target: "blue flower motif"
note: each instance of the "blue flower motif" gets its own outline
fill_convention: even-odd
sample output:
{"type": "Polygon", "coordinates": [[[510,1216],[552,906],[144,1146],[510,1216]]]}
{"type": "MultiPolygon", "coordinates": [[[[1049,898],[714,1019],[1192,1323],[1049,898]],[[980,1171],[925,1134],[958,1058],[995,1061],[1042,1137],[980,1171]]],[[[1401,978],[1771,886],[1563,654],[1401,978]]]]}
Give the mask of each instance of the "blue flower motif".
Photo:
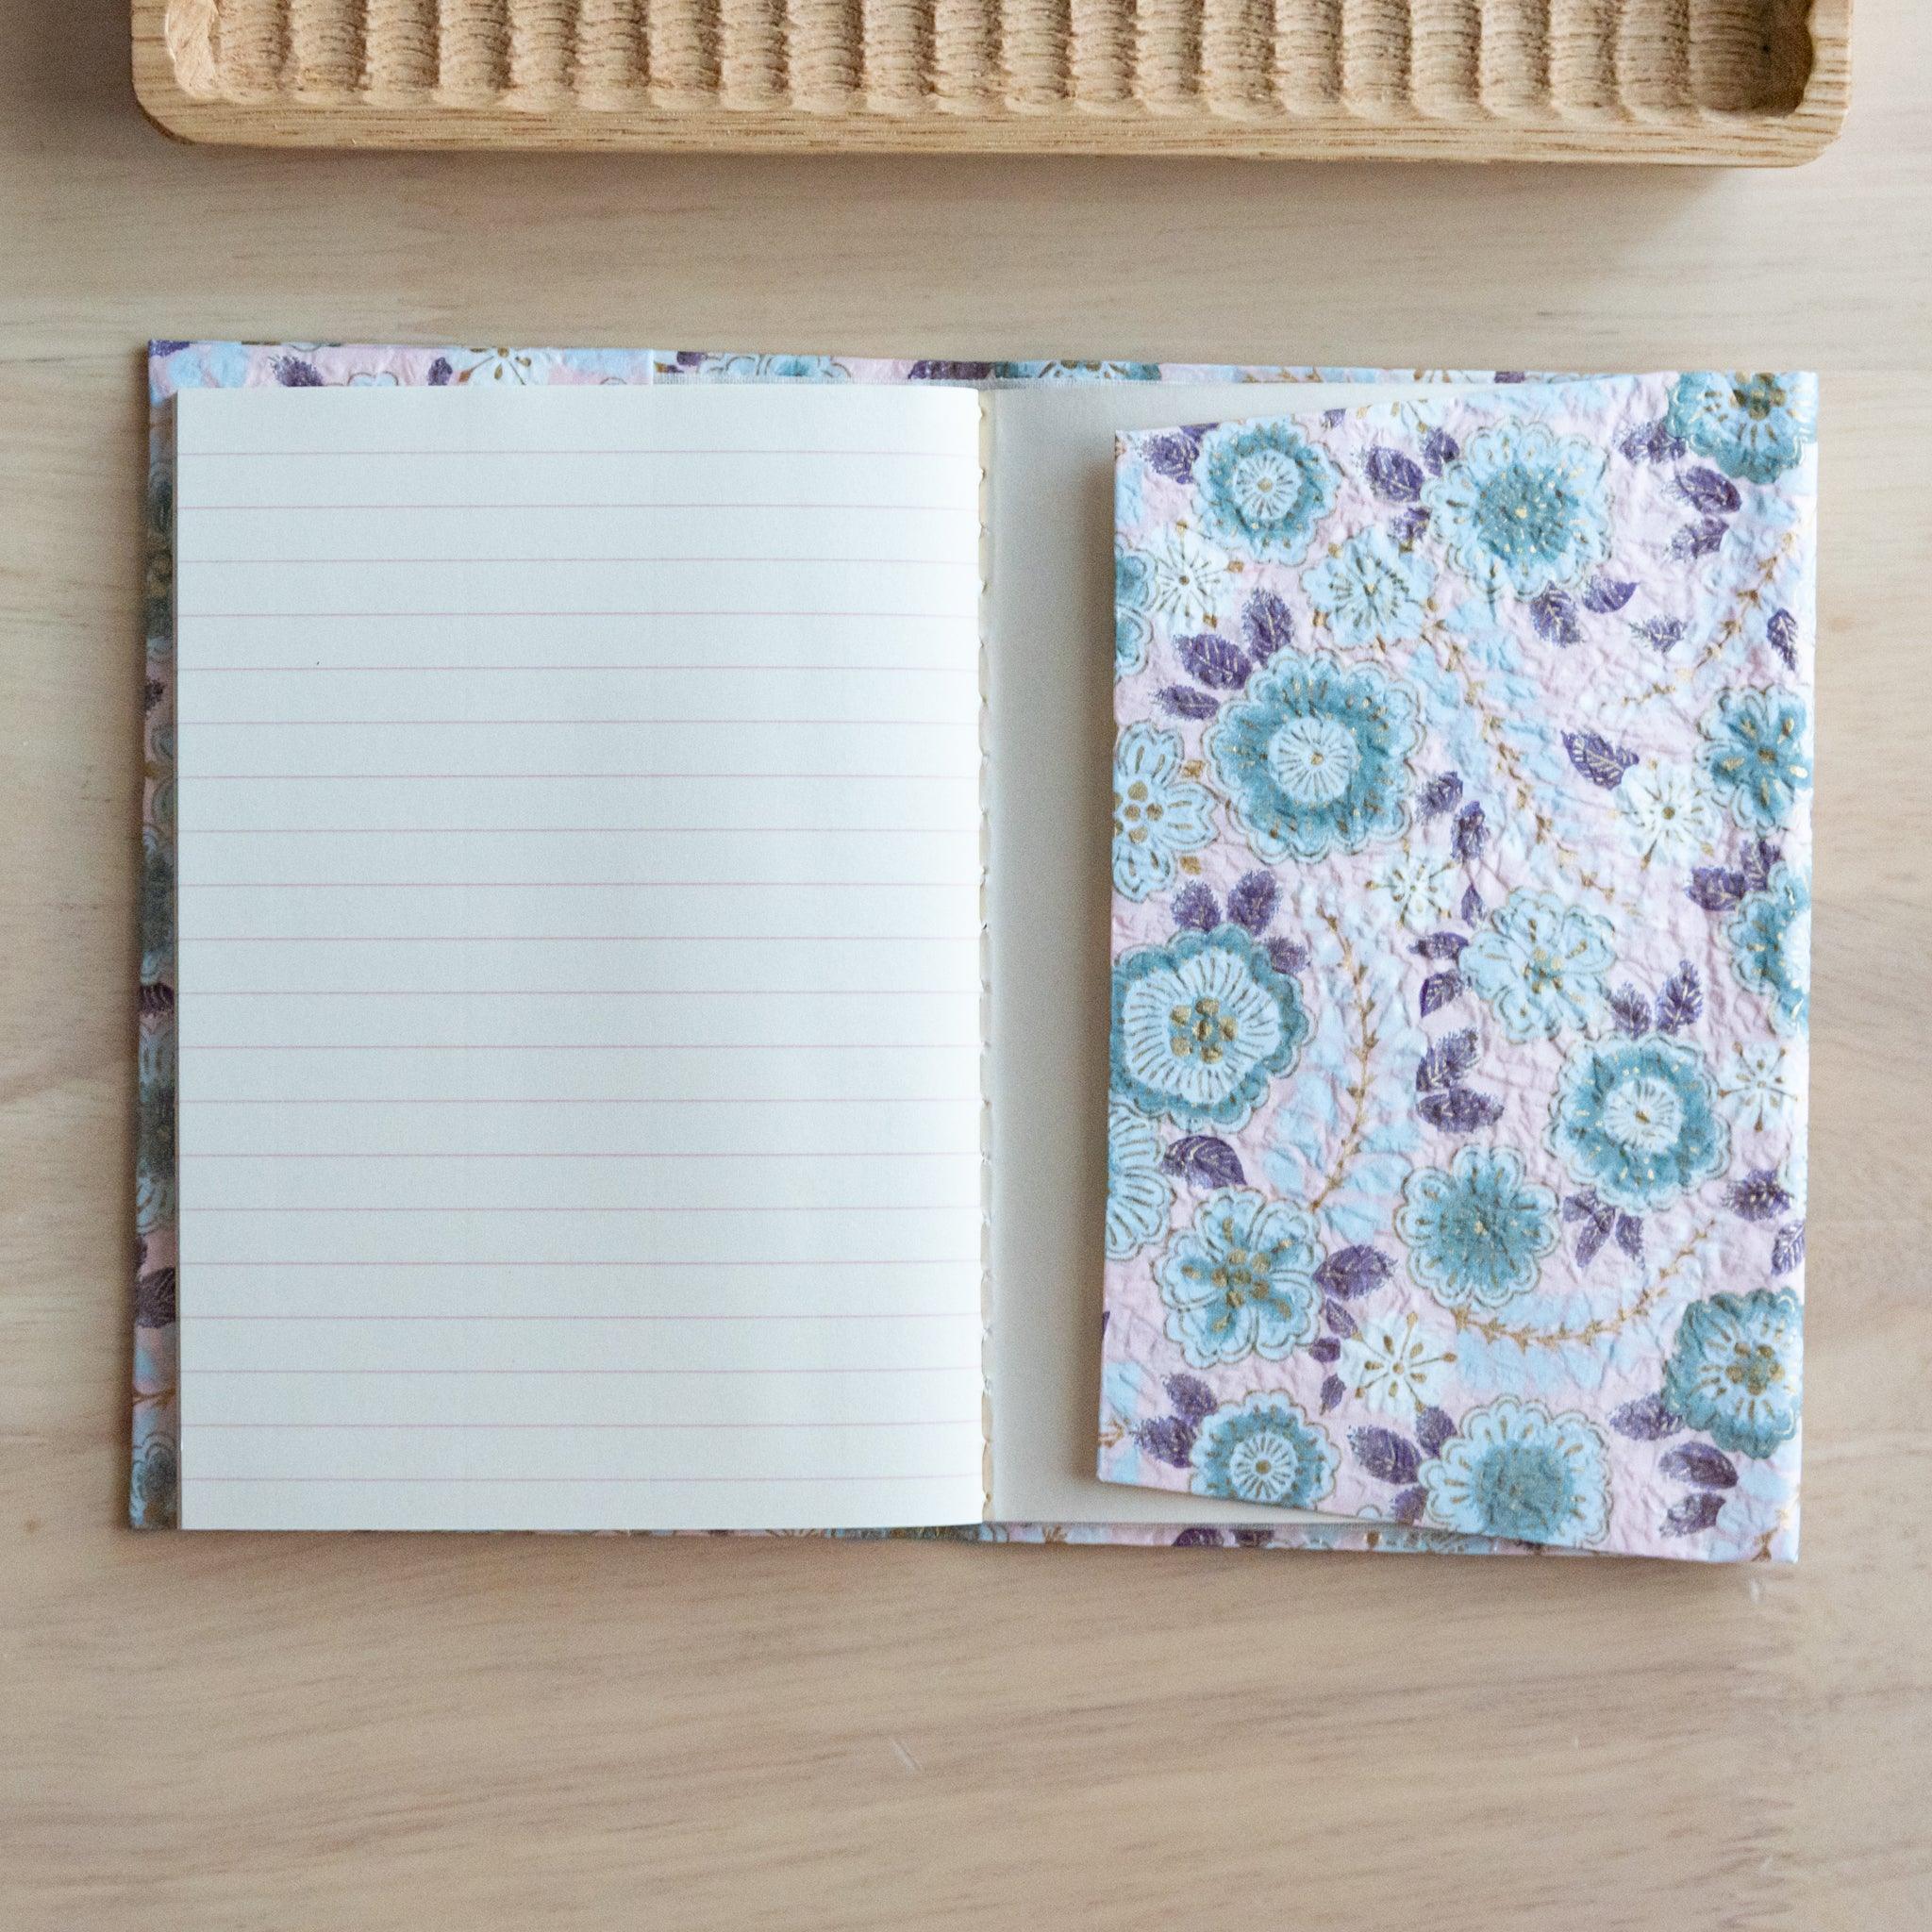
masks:
{"type": "Polygon", "coordinates": [[[1115,1099],[1108,1108],[1108,1178],[1105,1251],[1109,1259],[1125,1260],[1154,1239],[1167,1226],[1174,1188],[1161,1164],[1163,1148],[1153,1124],[1134,1108],[1115,1099]]]}
{"type": "Polygon", "coordinates": [[[1117,543],[1115,549],[1116,677],[1124,677],[1144,667],[1153,630],[1151,611],[1153,605],[1152,565],[1148,556],[1117,543]]]}
{"type": "Polygon", "coordinates": [[[1259,1391],[1234,1407],[1218,1409],[1205,1421],[1192,1447],[1193,1489],[1198,1493],[1276,1507],[1308,1508],[1328,1494],[1339,1458],[1324,1430],[1286,1396],[1259,1391]]]}
{"type": "Polygon", "coordinates": [[[1374,841],[1395,839],[1406,827],[1410,774],[1407,760],[1422,742],[1418,700],[1411,689],[1369,664],[1345,672],[1331,655],[1283,652],[1249,682],[1240,700],[1229,705],[1203,740],[1209,759],[1257,857],[1272,865],[1291,857],[1312,861],[1336,852],[1356,853],[1374,841]]]}
{"type": "Polygon", "coordinates": [[[1276,970],[1266,948],[1241,926],[1225,924],[1210,931],[1188,930],[1165,946],[1144,947],[1124,955],[1114,965],[1110,1052],[1114,1093],[1150,1115],[1170,1117],[1191,1131],[1242,1127],[1251,1119],[1273,1079],[1292,1067],[1309,1029],[1295,980],[1276,970]]]}
{"type": "Polygon", "coordinates": [[[1244,1187],[1214,1191],[1200,1204],[1191,1225],[1174,1235],[1156,1269],[1160,1298],[1170,1310],[1164,1331],[1194,1367],[1233,1363],[1252,1354],[1278,1361],[1315,1336],[1323,1297],[1313,1276],[1323,1258],[1312,1222],[1301,1210],[1244,1187]]]}
{"type": "Polygon", "coordinates": [[[1579,437],[1557,437],[1544,424],[1510,422],[1497,425],[1474,436],[1459,459],[1424,486],[1422,501],[1431,513],[1430,530],[1443,542],[1457,567],[1492,595],[1504,584],[1521,598],[1533,598],[1554,584],[1571,582],[1609,555],[1609,516],[1604,483],[1606,455],[1579,437]]]}
{"type": "Polygon", "coordinates": [[[1806,741],[1808,714],[1802,699],[1783,691],[1758,690],[1725,693],[1702,723],[1701,766],[1737,824],[1748,831],[1778,829],[1789,822],[1798,794],[1811,786],[1811,770],[1806,741]]]}
{"type": "Polygon", "coordinates": [[[1566,907],[1553,894],[1520,888],[1460,954],[1459,970],[1463,980],[1494,1009],[1512,1041],[1553,1037],[1568,1025],[1583,1029],[1599,1013],[1605,1001],[1605,977],[1615,961],[1609,921],[1574,907],[1566,907]]]}
{"type": "Polygon", "coordinates": [[[1211,796],[1203,787],[1180,776],[1184,751],[1180,736],[1141,721],[1122,733],[1115,755],[1112,872],[1115,888],[1124,898],[1139,903],[1173,883],[1179,857],[1205,848],[1214,838],[1211,796]]]}
{"type": "Polygon", "coordinates": [[[1558,1242],[1557,1202],[1553,1191],[1524,1179],[1524,1161],[1511,1150],[1464,1147],[1448,1167],[1415,1170],[1404,1184],[1402,1205],[1395,1213],[1394,1227],[1408,1248],[1408,1270],[1416,1282],[1447,1307],[1496,1308],[1535,1285],[1542,1259],[1558,1242]]]}
{"type": "Polygon", "coordinates": [[[1424,620],[1424,607],[1433,586],[1433,572],[1419,553],[1400,547],[1381,525],[1371,525],[1345,541],[1331,557],[1306,572],[1302,582],[1312,604],[1326,619],[1328,629],[1338,644],[1350,648],[1377,644],[1385,647],[1418,635],[1424,620]]]}
{"type": "Polygon", "coordinates": [[[1201,486],[1200,521],[1203,532],[1230,548],[1255,558],[1292,565],[1304,558],[1318,524],[1334,508],[1337,473],[1326,456],[1307,441],[1292,422],[1278,420],[1221,424],[1204,438],[1195,471],[1201,486]]]}
{"type": "Polygon", "coordinates": [[[1797,1296],[1790,1289],[1757,1289],[1742,1294],[1722,1293],[1690,1304],[1682,1317],[1666,1367],[1662,1394],[1664,1405],[1692,1430],[1707,1434],[1720,1448],[1754,1457],[1768,1457],[1798,1432],[1802,1402],[1802,1307],[1797,1296]]]}
{"type": "Polygon", "coordinates": [[[1725,929],[1736,976],[1746,990],[1763,994],[1770,1001],[1773,1023],[1777,1031],[1786,1035],[1802,1034],[1807,1026],[1811,937],[1811,901],[1806,879],[1782,861],[1772,868],[1764,889],[1748,894],[1725,929]]]}
{"type": "Polygon", "coordinates": [[[1546,1141],[1580,1183],[1594,1190],[1603,1202],[1634,1214],[1661,1208],[1724,1170],[1731,1154],[1729,1130],[1716,1110],[1717,1086],[1697,1051],[1657,1034],[1581,1046],[1562,1068],[1546,1141]]]}
{"type": "Polygon", "coordinates": [[[1683,374],[1675,383],[1666,422],[1668,432],[1715,462],[1730,476],[1765,485],[1802,461],[1806,445],[1816,437],[1816,392],[1810,377],[1706,371],[1683,374]]]}
{"type": "Polygon", "coordinates": [[[1464,1415],[1457,1431],[1419,1473],[1431,1520],[1461,1533],[1535,1542],[1583,1546],[1600,1541],[1607,1529],[1609,1511],[1608,1457],[1603,1434],[1579,1411],[1552,1412],[1537,1402],[1507,1396],[1464,1415]]]}

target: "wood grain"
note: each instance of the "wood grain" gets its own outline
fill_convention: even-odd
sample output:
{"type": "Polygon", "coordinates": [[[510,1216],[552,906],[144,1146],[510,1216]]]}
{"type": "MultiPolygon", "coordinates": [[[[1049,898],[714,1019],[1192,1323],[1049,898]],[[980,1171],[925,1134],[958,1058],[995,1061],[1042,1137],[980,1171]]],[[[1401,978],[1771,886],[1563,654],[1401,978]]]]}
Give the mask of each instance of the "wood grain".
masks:
{"type": "Polygon", "coordinates": [[[1932,547],[1931,9],[1865,8],[1859,105],[1837,147],[1797,174],[1068,161],[232,153],[170,144],[136,110],[122,0],[0,1],[0,1924],[25,1932],[466,1932],[1048,1926],[1122,1932],[1275,1925],[1309,1932],[1921,1932],[1932,1920],[1932,1686],[1924,1634],[1932,1578],[1932,1281],[1927,1257],[1932,681],[1925,665],[1932,547]],[[138,344],[146,334],[619,343],[954,357],[1070,355],[1618,369],[1756,362],[1820,367],[1824,390],[1816,1057],[1805,1551],[1796,1570],[694,1540],[141,1537],[124,1529],[142,402],[138,344]]]}
{"type": "Polygon", "coordinates": [[[258,145],[692,150],[1154,154],[1796,163],[1817,155],[1839,132],[1849,97],[1849,0],[442,0],[432,24],[413,18],[414,0],[132,0],[137,92],[159,125],[189,141],[258,145]]]}

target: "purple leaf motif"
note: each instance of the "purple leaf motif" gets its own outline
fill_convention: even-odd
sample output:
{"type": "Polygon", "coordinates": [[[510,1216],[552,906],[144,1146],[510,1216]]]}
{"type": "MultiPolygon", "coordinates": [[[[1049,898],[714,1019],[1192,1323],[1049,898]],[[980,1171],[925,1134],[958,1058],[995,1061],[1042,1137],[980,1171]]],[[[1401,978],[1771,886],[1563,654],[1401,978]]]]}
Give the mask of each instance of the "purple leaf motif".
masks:
{"type": "Polygon", "coordinates": [[[1773,1220],[1788,1212],[1793,1204],[1791,1196],[1779,1183],[1774,1169],[1756,1169],[1725,1190],[1725,1202],[1730,1211],[1748,1223],[1773,1220]]]}
{"type": "Polygon", "coordinates": [[[1438,1457],[1447,1442],[1456,1433],[1455,1420],[1440,1407],[1431,1406],[1421,1408],[1416,1421],[1416,1437],[1424,1456],[1431,1458],[1438,1457]]]}
{"type": "Polygon", "coordinates": [[[1674,561],[1687,562],[1713,554],[1721,547],[1729,526],[1723,519],[1706,516],[1696,524],[1681,526],[1673,540],[1668,553],[1674,561]]]}
{"type": "Polygon", "coordinates": [[[1185,1421],[1197,1425],[1212,1412],[1217,1405],[1212,1390],[1198,1378],[1180,1372],[1165,1378],[1164,1387],[1175,1414],[1185,1421]]]}
{"type": "Polygon", "coordinates": [[[428,386],[437,387],[450,385],[454,375],[453,367],[447,358],[440,356],[434,359],[426,373],[428,386]]]}
{"type": "Polygon", "coordinates": [[[1344,1383],[1339,1375],[1331,1374],[1323,1378],[1320,1392],[1320,1409],[1324,1414],[1332,1410],[1343,1398],[1346,1391],[1344,1383]]]}
{"type": "Polygon", "coordinates": [[[1229,893],[1227,910],[1228,919],[1257,936],[1268,926],[1277,908],[1280,890],[1274,876],[1267,872],[1256,871],[1242,876],[1229,893]]]}
{"type": "Polygon", "coordinates": [[[1405,1525],[1412,1525],[1420,1522],[1426,1506],[1427,1493],[1425,1489],[1418,1485],[1406,1488],[1400,1491],[1388,1501],[1387,1513],[1391,1520],[1405,1525]]]}
{"type": "Polygon", "coordinates": [[[1740,904],[1745,892],[1744,880],[1740,873],[1719,867],[1698,867],[1693,870],[1691,883],[1686,889],[1687,896],[1707,912],[1717,913],[1733,909],[1740,904]]]}
{"type": "Polygon", "coordinates": [[[1619,1212],[1616,1217],[1614,1238],[1619,1248],[1632,1259],[1641,1259],[1642,1255],[1643,1231],[1641,1218],[1627,1212],[1619,1212]]]}
{"type": "Polygon", "coordinates": [[[1271,963],[1276,972],[1287,976],[1292,976],[1302,972],[1308,964],[1309,953],[1305,944],[1278,936],[1269,940],[1266,943],[1271,963]]]}
{"type": "Polygon", "coordinates": [[[1263,591],[1249,599],[1242,609],[1241,627],[1243,639],[1255,662],[1261,663],[1292,643],[1294,632],[1292,617],[1285,602],[1275,592],[1263,591]]]}
{"type": "Polygon", "coordinates": [[[1702,1015],[1704,1004],[1699,975],[1690,960],[1683,960],[1659,993],[1657,1005],[1657,1027],[1662,1032],[1674,1033],[1693,1024],[1702,1015]]]}
{"type": "Polygon", "coordinates": [[[1660,1526],[1663,1534],[1675,1537],[1694,1534],[1709,1528],[1717,1522],[1725,1499],[1722,1492],[1699,1490],[1679,1501],[1667,1512],[1660,1526]]]}
{"type": "Polygon", "coordinates": [[[1633,581],[1614,578],[1601,573],[1591,579],[1583,595],[1585,608],[1595,614],[1607,615],[1621,609],[1629,602],[1637,588],[1633,581]]]}
{"type": "Polygon", "coordinates": [[[1420,1060],[1416,1076],[1416,1087],[1419,1093],[1449,1089],[1475,1066],[1480,1051],[1480,1042],[1475,1029],[1472,1027],[1443,1037],[1433,1043],[1420,1060]]]}
{"type": "Polygon", "coordinates": [[[1315,1271],[1314,1281],[1326,1296],[1343,1300],[1356,1299],[1382,1286],[1391,1274],[1391,1262],[1374,1246],[1358,1244],[1343,1247],[1326,1257],[1315,1271]]]}
{"type": "Polygon", "coordinates": [[[1467,888],[1460,903],[1459,915],[1464,923],[1473,926],[1481,919],[1484,908],[1481,895],[1474,885],[1471,884],[1467,888]]]}
{"type": "Polygon", "coordinates": [[[1340,1359],[1341,1342],[1329,1337],[1321,1337],[1307,1345],[1309,1357],[1316,1361],[1330,1366],[1340,1359]]]}
{"type": "Polygon", "coordinates": [[[1241,1186],[1245,1176],[1236,1151],[1224,1141],[1210,1136],[1194,1135],[1178,1140],[1162,1157],[1161,1165],[1164,1172],[1206,1188],[1241,1186]]]}
{"type": "Polygon", "coordinates": [[[1177,931],[1191,928],[1209,932],[1221,923],[1218,904],[1211,891],[1198,880],[1190,884],[1174,896],[1172,908],[1177,931]]]}
{"type": "Polygon", "coordinates": [[[1741,498],[1734,483],[1718,470],[1700,466],[1682,473],[1676,478],[1675,489],[1682,500],[1706,517],[1718,518],[1735,513],[1740,506],[1741,498]]]}
{"type": "Polygon", "coordinates": [[[1426,1094],[1418,1103],[1418,1111],[1427,1123],[1450,1134],[1465,1135],[1496,1123],[1504,1113],[1503,1103],[1494,1097],[1459,1085],[1455,1085],[1442,1091],[1426,1094]]]}
{"type": "Polygon", "coordinates": [[[1176,685],[1163,689],[1158,695],[1162,708],[1172,714],[1195,720],[1207,720],[1217,716],[1219,702],[1206,693],[1189,687],[1176,685]]]}
{"type": "Polygon", "coordinates": [[[1177,1468],[1189,1467],[1196,1432],[1192,1425],[1177,1417],[1173,1416],[1137,1424],[1132,1432],[1134,1441],[1142,1451],[1159,1461],[1177,1468]]]}
{"type": "Polygon", "coordinates": [[[1220,1530],[1202,1526],[1193,1526],[1180,1531],[1170,1547],[1178,1548],[1211,1547],[1218,1548],[1226,1547],[1220,1530]]]}
{"type": "Polygon", "coordinates": [[[1453,836],[1453,849],[1456,859],[1464,864],[1471,863],[1479,857],[1487,841],[1488,833],[1484,811],[1480,803],[1471,803],[1462,808],[1455,822],[1453,836]]]}
{"type": "Polygon", "coordinates": [[[1323,1308],[1323,1320],[1334,1334],[1344,1339],[1352,1337],[1357,1333],[1357,1324],[1352,1314],[1342,1303],[1331,1298],[1324,1301],[1323,1308]]]}
{"type": "Polygon", "coordinates": [[[1636,989],[1626,985],[1616,990],[1608,996],[1611,1013],[1619,1031],[1630,1037],[1639,1037],[1651,1030],[1651,1009],[1648,1000],[1636,989]]]}
{"type": "Polygon", "coordinates": [[[1244,655],[1228,641],[1211,632],[1175,640],[1175,648],[1186,669],[1199,683],[1211,689],[1227,691],[1242,689],[1253,668],[1244,655]]]}
{"type": "Polygon", "coordinates": [[[1183,484],[1190,482],[1201,445],[1201,437],[1195,430],[1186,427],[1152,437],[1143,444],[1143,454],[1150,468],[1158,474],[1183,484]]]}
{"type": "Polygon", "coordinates": [[[1363,1426],[1349,1430],[1348,1441],[1352,1453],[1367,1475],[1397,1488],[1415,1482],[1422,1458],[1416,1444],[1390,1429],[1363,1426]]]}
{"type": "Polygon", "coordinates": [[[1642,1441],[1659,1441],[1680,1432],[1684,1425],[1682,1420],[1666,1407],[1660,1393],[1654,1393],[1624,1404],[1612,1411],[1607,1419],[1611,1428],[1627,1439],[1642,1441]]]}
{"type": "Polygon", "coordinates": [[[1544,591],[1530,602],[1528,609],[1537,636],[1564,647],[1577,642],[1582,635],[1574,602],[1567,593],[1553,588],[1544,591]]]}
{"type": "Polygon", "coordinates": [[[1465,934],[1450,930],[1442,930],[1427,935],[1416,944],[1414,949],[1417,955],[1427,960],[1457,959],[1469,941],[1465,934]]]}
{"type": "Polygon", "coordinates": [[[1632,634],[1653,647],[1661,655],[1666,654],[1682,640],[1686,627],[1682,621],[1658,617],[1631,625],[1632,634]]]}
{"type": "Polygon", "coordinates": [[[1463,990],[1463,982],[1458,973],[1451,970],[1428,975],[1420,991],[1419,1008],[1421,1017],[1426,1018],[1456,999],[1463,990]]]}
{"type": "Polygon", "coordinates": [[[1440,475],[1444,468],[1459,457],[1460,450],[1456,439],[1443,430],[1432,429],[1424,438],[1422,448],[1424,462],[1432,474],[1440,475]]]}
{"type": "Polygon", "coordinates": [[[1637,755],[1593,732],[1563,732],[1562,740],[1567,756],[1576,771],[1591,783],[1605,790],[1617,789],[1625,773],[1638,762],[1637,755]]]}
{"type": "Polygon", "coordinates": [[[1774,1275],[1788,1274],[1804,1261],[1805,1254],[1805,1224],[1802,1219],[1788,1224],[1777,1232],[1774,1244],[1771,1267],[1774,1275]]]}
{"type": "Polygon", "coordinates": [[[1739,1479],[1738,1470],[1729,1458],[1713,1446],[1699,1442],[1690,1442],[1668,1451],[1659,1460],[1658,1469],[1664,1475],[1690,1483],[1706,1490],[1734,1489],[1739,1479]]]}
{"type": "Polygon", "coordinates": [[[1379,446],[1371,450],[1365,463],[1365,474],[1372,489],[1380,496],[1391,501],[1414,502],[1420,497],[1424,482],[1423,473],[1414,461],[1398,450],[1379,446]]]}
{"type": "Polygon", "coordinates": [[[1796,642],[1798,628],[1796,621],[1788,609],[1780,608],[1773,613],[1767,624],[1766,637],[1773,649],[1789,669],[1795,671],[1797,667],[1796,642]]]}
{"type": "Polygon", "coordinates": [[[1424,789],[1420,801],[1424,818],[1432,818],[1454,808],[1461,797],[1463,787],[1459,774],[1454,771],[1441,774],[1433,778],[1424,789]]]}
{"type": "Polygon", "coordinates": [[[1665,420],[1658,419],[1628,433],[1619,444],[1620,453],[1629,461],[1657,464],[1674,461],[1686,454],[1686,443],[1669,432],[1665,420]]]}

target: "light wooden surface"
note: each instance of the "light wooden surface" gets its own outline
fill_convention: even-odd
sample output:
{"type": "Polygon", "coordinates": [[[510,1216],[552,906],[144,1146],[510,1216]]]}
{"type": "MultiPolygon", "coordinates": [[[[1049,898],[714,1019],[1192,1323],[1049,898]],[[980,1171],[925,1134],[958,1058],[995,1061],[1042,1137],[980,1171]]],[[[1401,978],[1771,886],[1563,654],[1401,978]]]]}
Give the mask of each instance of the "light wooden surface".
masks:
{"type": "Polygon", "coordinates": [[[132,0],[137,93],[160,125],[193,141],[260,145],[698,150],[1135,153],[1513,159],[1597,158],[1790,164],[1813,157],[1837,132],[1846,110],[1850,0],[132,0]]]}
{"type": "Polygon", "coordinates": [[[1932,944],[1932,127],[1924,110],[1932,8],[1865,8],[1857,106],[1837,148],[1796,174],[1258,167],[1224,163],[837,161],[246,154],[171,146],[140,118],[128,87],[125,0],[0,1],[0,1924],[25,1932],[591,1928],[1221,1927],[1920,1932],[1932,1919],[1932,1673],[1928,1661],[1932,944]],[[1804,1562],[1795,1570],[730,1541],[141,1538],[124,1529],[142,337],[147,333],[633,343],[960,356],[1066,354],[1594,368],[1813,364],[1825,374],[1815,1136],[1804,1562]]]}

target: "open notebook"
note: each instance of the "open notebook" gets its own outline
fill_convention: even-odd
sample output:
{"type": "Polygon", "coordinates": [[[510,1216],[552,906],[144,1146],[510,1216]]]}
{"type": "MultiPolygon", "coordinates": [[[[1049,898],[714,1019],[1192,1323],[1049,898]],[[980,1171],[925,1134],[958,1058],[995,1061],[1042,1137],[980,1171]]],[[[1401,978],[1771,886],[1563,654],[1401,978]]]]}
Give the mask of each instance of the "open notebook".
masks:
{"type": "Polygon", "coordinates": [[[1769,1252],[1802,1211],[1802,1036],[1791,1024],[1807,804],[1798,750],[1754,823],[1710,734],[1772,728],[1809,693],[1809,460],[1705,453],[1668,377],[1564,388],[1221,383],[1050,385],[729,383],[525,387],[435,385],[186,388],[174,403],[175,1033],[180,1519],[187,1527],[826,1528],[1195,1524],[1205,1536],[1362,1518],[1423,1538],[1743,1556],[1794,1534],[1797,1257],[1769,1252]],[[1641,1191],[1536,1130],[1581,1045],[1647,1054],[1631,1105],[1767,1115],[1641,1191]],[[1573,1002],[1507,980],[1538,888],[1626,819],[1670,818],[1680,774],[1695,829],[1607,855],[1566,925],[1573,1002]],[[1483,475],[1514,464],[1542,532],[1485,552],[1483,475]],[[1167,1054],[1195,1053],[1190,1079],[1164,1091],[1136,1027],[1157,979],[1167,1054]],[[1614,728],[1603,680],[1625,660],[1660,688],[1614,728]],[[1630,945],[1643,895],[1678,871],[1683,903],[1630,945]],[[1741,1407],[1723,1378],[1737,1360],[1786,1379],[1741,1407]],[[1361,1124],[1308,1119],[1309,1096],[1359,1091],[1361,1124]],[[1372,1037],[1328,1038],[1339,992],[1378,1019],[1372,1037]],[[1640,585],[1618,576],[1638,549],[1676,575],[1640,585]],[[1720,1045],[1764,1075],[1744,1104],[1720,1045]]]}

